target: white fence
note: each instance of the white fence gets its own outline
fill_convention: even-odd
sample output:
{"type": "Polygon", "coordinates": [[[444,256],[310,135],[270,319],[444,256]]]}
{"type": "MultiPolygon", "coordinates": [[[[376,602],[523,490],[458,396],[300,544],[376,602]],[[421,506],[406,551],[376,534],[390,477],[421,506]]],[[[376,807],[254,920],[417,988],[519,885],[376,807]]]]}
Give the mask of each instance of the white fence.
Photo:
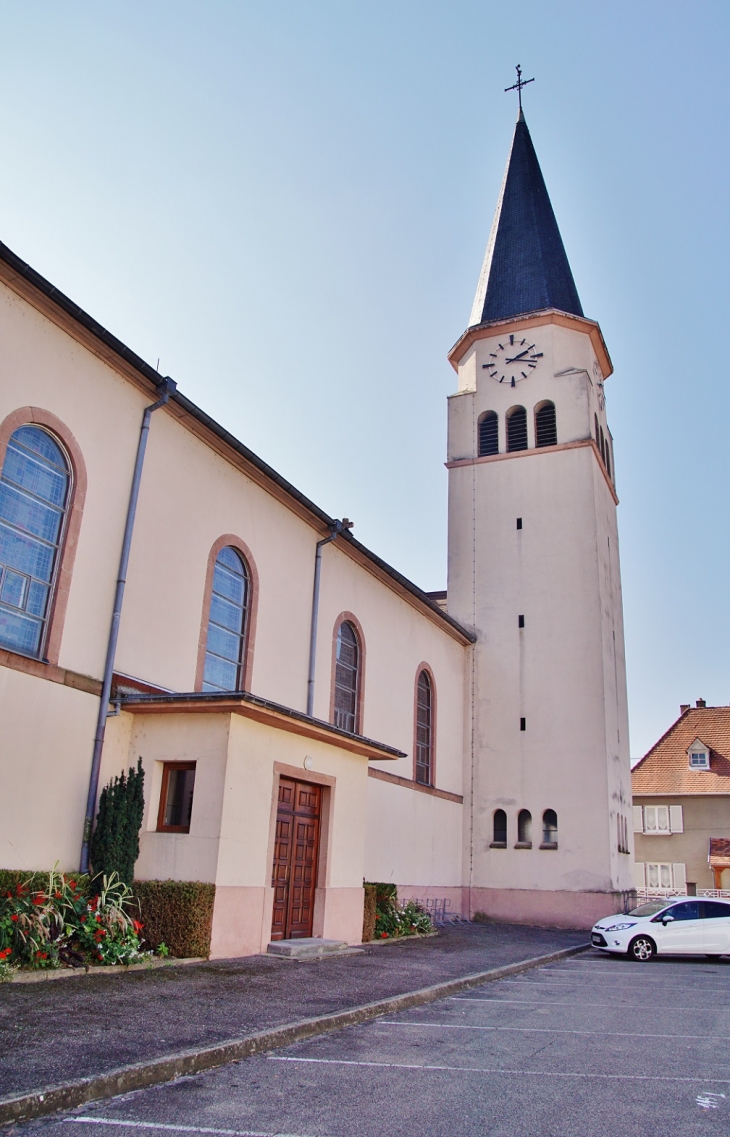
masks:
{"type": "MultiPolygon", "coordinates": [[[[655,899],[658,900],[675,897],[688,895],[686,888],[676,889],[647,888],[636,890],[637,902],[641,903],[655,899]]],[[[696,889],[696,897],[702,898],[730,899],[730,890],[726,889],[696,889]]]]}

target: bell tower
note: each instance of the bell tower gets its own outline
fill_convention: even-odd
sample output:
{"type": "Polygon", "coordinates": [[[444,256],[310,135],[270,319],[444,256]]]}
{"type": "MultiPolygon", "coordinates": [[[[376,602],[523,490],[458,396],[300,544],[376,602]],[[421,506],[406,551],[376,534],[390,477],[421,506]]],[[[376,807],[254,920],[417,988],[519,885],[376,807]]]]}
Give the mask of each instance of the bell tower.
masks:
{"type": "Polygon", "coordinates": [[[476,632],[468,687],[466,776],[465,881],[470,908],[503,919],[581,926],[622,907],[622,894],[633,889],[630,763],[614,458],[603,387],[613,368],[598,323],[585,317],[521,106],[469,325],[448,356],[458,376],[458,389],[449,399],[448,465],[449,473],[449,613],[476,632]]]}

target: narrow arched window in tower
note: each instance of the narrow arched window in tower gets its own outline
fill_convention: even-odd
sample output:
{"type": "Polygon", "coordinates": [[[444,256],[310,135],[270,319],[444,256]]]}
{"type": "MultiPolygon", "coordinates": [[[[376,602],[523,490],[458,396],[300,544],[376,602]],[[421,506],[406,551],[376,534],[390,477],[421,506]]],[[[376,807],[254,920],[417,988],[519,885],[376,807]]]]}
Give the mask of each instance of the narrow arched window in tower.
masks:
{"type": "Polygon", "coordinates": [[[558,839],[558,832],[557,815],[555,811],[551,809],[546,809],[543,814],[543,830],[542,847],[547,847],[552,848],[557,847],[558,839]]]}
{"type": "Polygon", "coordinates": [[[235,548],[226,545],[218,554],[214,567],[206,645],[204,672],[202,686],[202,691],[231,691],[240,689],[241,673],[246,635],[246,620],[249,603],[249,572],[242,557],[235,548]]]}
{"type": "Polygon", "coordinates": [[[610,444],[608,439],[606,439],[605,444],[605,455],[606,469],[610,479],[611,476],[611,469],[610,448],[610,444]]]}
{"type": "Polygon", "coordinates": [[[524,847],[531,847],[532,843],[532,819],[530,811],[523,809],[518,813],[518,840],[517,845],[524,847]]]}
{"type": "Polygon", "coordinates": [[[527,417],[525,408],[522,406],[516,406],[507,411],[507,448],[508,452],[517,451],[527,449],[527,417]]]}
{"type": "Polygon", "coordinates": [[[600,448],[600,435],[598,419],[597,414],[594,414],[595,433],[595,437],[596,443],[600,448]]]}
{"type": "Polygon", "coordinates": [[[498,809],[494,811],[493,820],[493,836],[492,847],[506,847],[507,839],[507,817],[506,812],[502,809],[498,809]]]}
{"type": "Polygon", "coordinates": [[[416,782],[425,785],[432,785],[433,723],[433,693],[431,680],[426,670],[422,670],[419,675],[417,686],[416,715],[416,782]]]}
{"type": "Polygon", "coordinates": [[[479,456],[489,456],[498,454],[498,417],[496,412],[492,411],[488,411],[480,418],[478,426],[478,450],[479,456]]]}
{"type": "Polygon", "coordinates": [[[356,733],[358,726],[358,713],[360,646],[355,628],[349,621],[343,621],[338,630],[336,650],[334,695],[334,725],[351,733],[356,733]]]}
{"type": "Polygon", "coordinates": [[[541,447],[557,445],[556,411],[554,403],[550,401],[546,401],[536,406],[535,415],[535,428],[536,446],[541,447]]]}
{"type": "Polygon", "coordinates": [[[602,459],[605,466],[606,464],[606,450],[604,434],[602,428],[598,428],[600,429],[600,448],[602,459]]]}
{"type": "Polygon", "coordinates": [[[8,442],[0,480],[0,646],[31,656],[41,656],[50,613],[71,483],[70,464],[57,441],[45,430],[32,424],[16,429],[8,442]]]}

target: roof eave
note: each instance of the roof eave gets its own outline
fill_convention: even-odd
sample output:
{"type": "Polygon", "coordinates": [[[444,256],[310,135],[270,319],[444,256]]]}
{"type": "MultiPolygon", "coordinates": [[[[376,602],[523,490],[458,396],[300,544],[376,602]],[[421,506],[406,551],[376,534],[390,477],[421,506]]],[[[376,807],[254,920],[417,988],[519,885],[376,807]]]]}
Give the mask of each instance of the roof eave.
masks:
{"type": "Polygon", "coordinates": [[[499,332],[508,332],[511,328],[524,329],[549,323],[578,330],[588,334],[602,370],[604,381],[613,373],[613,366],[599,324],[595,321],[583,316],[579,316],[553,308],[546,308],[498,320],[485,322],[468,327],[449,352],[447,357],[455,371],[465,354],[477,340],[488,338],[499,332]]]}

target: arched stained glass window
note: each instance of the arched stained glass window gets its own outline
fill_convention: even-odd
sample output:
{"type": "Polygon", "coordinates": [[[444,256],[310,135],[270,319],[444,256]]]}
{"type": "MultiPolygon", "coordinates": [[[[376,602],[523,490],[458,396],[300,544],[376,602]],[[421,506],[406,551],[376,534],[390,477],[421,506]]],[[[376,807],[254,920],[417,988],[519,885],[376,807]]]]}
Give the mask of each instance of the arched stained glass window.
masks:
{"type": "Polygon", "coordinates": [[[507,448],[508,452],[517,451],[527,449],[527,417],[525,408],[522,406],[516,406],[507,412],[507,448]]]}
{"type": "Polygon", "coordinates": [[[536,446],[541,447],[557,445],[556,411],[554,403],[549,400],[537,406],[535,413],[535,424],[536,446]]]}
{"type": "Polygon", "coordinates": [[[479,456],[490,456],[498,454],[498,417],[496,412],[492,411],[488,411],[480,418],[478,426],[478,452],[479,456]]]}
{"type": "Polygon", "coordinates": [[[356,733],[358,728],[358,702],[360,678],[360,647],[357,634],[352,624],[348,621],[343,621],[338,630],[336,650],[334,704],[334,725],[351,733],[356,733]]]}
{"type": "Polygon", "coordinates": [[[423,669],[418,676],[416,707],[416,782],[425,785],[432,785],[433,763],[433,695],[431,679],[427,671],[423,669]]]}
{"type": "Polygon", "coordinates": [[[245,645],[247,615],[250,589],[248,569],[241,555],[232,546],[226,546],[218,553],[214,568],[203,681],[202,686],[203,691],[231,691],[240,689],[242,664],[245,645]]]}
{"type": "Polygon", "coordinates": [[[57,569],[71,482],[70,465],[58,442],[45,430],[33,425],[25,425],[15,431],[9,440],[0,478],[0,646],[32,656],[40,656],[43,648],[57,569]]]}

